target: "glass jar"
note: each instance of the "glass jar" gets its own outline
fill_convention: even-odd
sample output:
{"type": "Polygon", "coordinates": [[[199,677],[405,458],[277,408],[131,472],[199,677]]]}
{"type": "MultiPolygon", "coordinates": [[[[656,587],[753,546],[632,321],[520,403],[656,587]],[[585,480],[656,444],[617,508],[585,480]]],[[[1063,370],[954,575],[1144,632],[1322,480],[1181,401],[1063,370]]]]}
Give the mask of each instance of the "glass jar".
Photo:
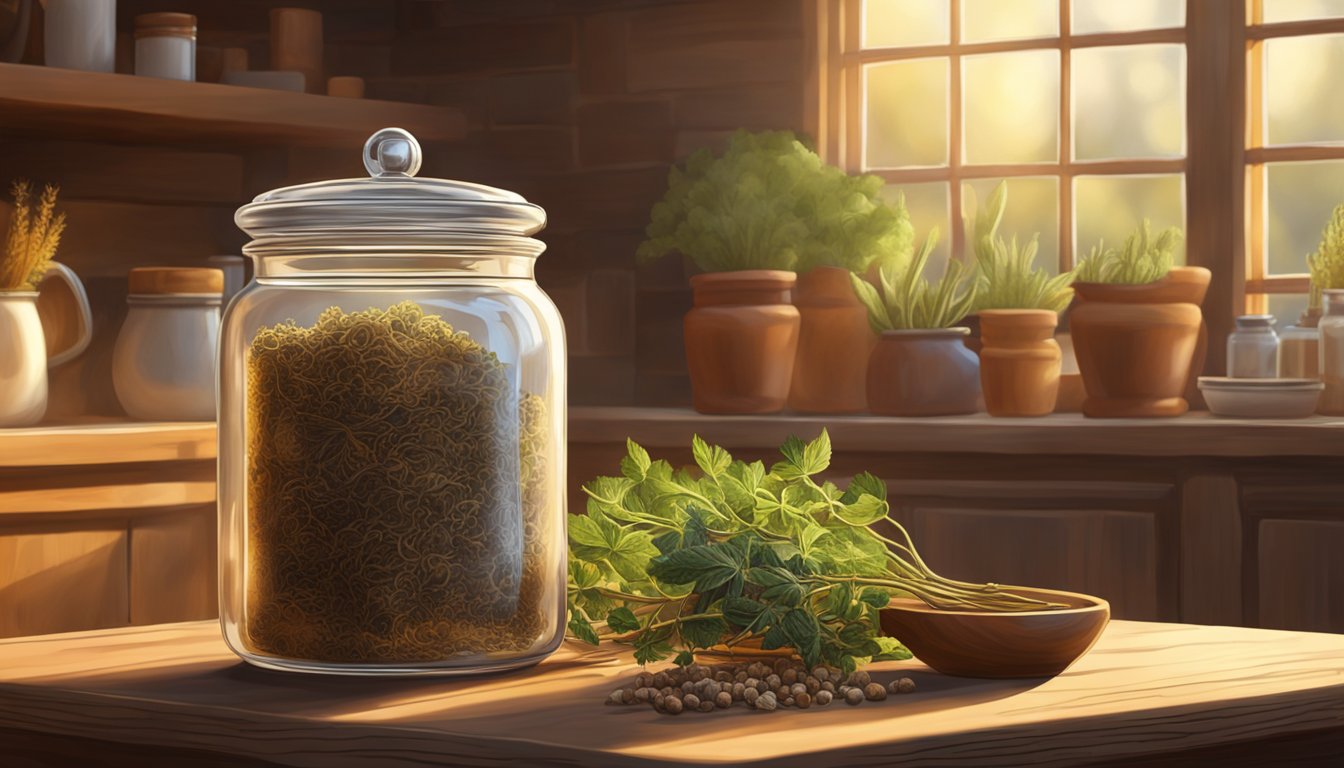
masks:
{"type": "Polygon", "coordinates": [[[1278,373],[1280,378],[1297,378],[1316,379],[1320,377],[1319,342],[1320,337],[1318,328],[1295,325],[1285,328],[1281,334],[1278,373]]]}
{"type": "Polygon", "coordinates": [[[1279,344],[1279,339],[1274,329],[1274,317],[1270,315],[1246,315],[1235,318],[1235,332],[1229,335],[1227,343],[1227,356],[1228,376],[1235,378],[1273,378],[1277,377],[1279,344]]]}
{"type": "Polygon", "coordinates": [[[1330,415],[1344,415],[1344,290],[1324,290],[1325,316],[1319,321],[1319,360],[1320,374],[1325,386],[1318,403],[1318,413],[1330,415]]]}
{"type": "Polygon", "coordinates": [[[545,212],[514,193],[474,184],[414,177],[420,166],[420,145],[405,131],[387,128],[368,139],[363,160],[372,177],[301,185],[264,193],[238,211],[236,223],[253,238],[243,251],[254,260],[254,277],[226,310],[220,345],[220,614],[225,641],[242,658],[258,666],[313,672],[361,674],[463,674],[523,667],[549,655],[562,641],[566,574],[565,501],[565,351],[561,316],[534,280],[534,262],[545,246],[531,237],[545,225],[545,212]]]}
{"type": "Polygon", "coordinates": [[[134,69],[135,75],[187,81],[195,81],[197,21],[195,15],[183,13],[158,12],[138,15],[135,19],[135,48],[134,69]]]}

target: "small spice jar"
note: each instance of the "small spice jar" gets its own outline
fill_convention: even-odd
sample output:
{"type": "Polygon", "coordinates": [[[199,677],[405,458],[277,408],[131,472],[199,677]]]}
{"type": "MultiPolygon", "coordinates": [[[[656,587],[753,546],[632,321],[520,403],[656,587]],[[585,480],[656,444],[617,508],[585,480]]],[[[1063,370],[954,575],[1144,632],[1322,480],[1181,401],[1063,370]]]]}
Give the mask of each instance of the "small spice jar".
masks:
{"type": "Polygon", "coordinates": [[[1230,334],[1227,343],[1227,354],[1228,376],[1235,378],[1273,378],[1277,376],[1278,365],[1279,339],[1273,327],[1275,319],[1272,315],[1246,315],[1235,318],[1235,331],[1230,334]]]}
{"type": "Polygon", "coordinates": [[[130,417],[143,420],[186,421],[212,421],[215,417],[216,348],[220,323],[220,309],[224,277],[220,269],[153,267],[132,269],[129,276],[128,312],[113,351],[112,380],[119,401],[130,417]]]}
{"type": "Polygon", "coordinates": [[[1324,291],[1325,315],[1319,322],[1319,360],[1320,374],[1325,386],[1318,404],[1318,413],[1330,415],[1344,415],[1344,290],[1333,289],[1324,291]]]}
{"type": "Polygon", "coordinates": [[[137,15],[135,19],[135,75],[189,81],[195,81],[197,20],[193,14],[160,12],[137,15]]]}
{"type": "Polygon", "coordinates": [[[1301,378],[1314,379],[1320,377],[1319,344],[1320,336],[1318,328],[1314,326],[1293,325],[1285,328],[1281,334],[1279,356],[1278,376],[1282,378],[1301,378]]]}
{"type": "Polygon", "coordinates": [[[421,149],[409,132],[386,128],[370,137],[363,154],[370,178],[318,182],[267,192],[239,210],[235,222],[253,238],[243,252],[254,260],[254,277],[226,310],[220,348],[220,611],[224,640],[243,659],[259,666],[297,671],[373,675],[464,674],[514,668],[537,662],[559,647],[564,631],[566,571],[565,506],[565,346],[560,315],[534,279],[534,264],[545,245],[531,236],[545,225],[545,211],[512,192],[464,182],[417,178],[421,149]]]}

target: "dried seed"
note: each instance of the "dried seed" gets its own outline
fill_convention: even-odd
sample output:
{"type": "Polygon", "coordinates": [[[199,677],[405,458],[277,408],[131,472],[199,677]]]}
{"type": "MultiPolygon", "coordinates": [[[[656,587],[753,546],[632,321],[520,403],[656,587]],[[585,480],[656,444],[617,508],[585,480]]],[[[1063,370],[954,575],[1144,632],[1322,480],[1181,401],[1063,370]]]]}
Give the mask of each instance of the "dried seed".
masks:
{"type": "Polygon", "coordinates": [[[832,692],[824,689],[817,693],[814,700],[817,705],[821,706],[825,706],[830,704],[833,698],[832,692]]]}
{"type": "Polygon", "coordinates": [[[707,699],[700,702],[699,707],[699,711],[704,712],[708,712],[713,711],[716,707],[715,702],[707,699]]]}
{"type": "Polygon", "coordinates": [[[848,681],[849,685],[861,688],[868,685],[871,681],[869,673],[863,670],[856,670],[850,677],[848,681]]]}
{"type": "Polygon", "coordinates": [[[803,682],[810,694],[814,694],[820,690],[821,686],[820,682],[814,677],[808,676],[803,682]]]}
{"type": "Polygon", "coordinates": [[[765,678],[766,683],[770,689],[776,689],[780,687],[782,683],[782,678],[777,674],[772,673],[765,678]]]}
{"type": "Polygon", "coordinates": [[[834,683],[829,680],[824,680],[826,681],[822,681],[820,686],[821,690],[834,694],[836,691],[836,687],[834,683]]]}
{"type": "Polygon", "coordinates": [[[622,705],[626,703],[624,699],[624,689],[616,689],[610,693],[607,703],[613,705],[622,705]]]}
{"type": "Polygon", "coordinates": [[[810,694],[804,692],[796,694],[793,698],[795,703],[798,708],[803,709],[809,708],[812,704],[813,700],[810,694]]]}
{"type": "Polygon", "coordinates": [[[682,699],[683,703],[687,709],[697,709],[701,702],[699,697],[692,693],[687,693],[682,699]]]}
{"type": "Polygon", "coordinates": [[[731,693],[723,691],[716,695],[714,702],[717,707],[722,708],[729,708],[732,704],[734,700],[731,693]]]}
{"type": "Polygon", "coordinates": [[[780,676],[781,680],[784,684],[792,685],[793,683],[797,682],[798,678],[797,669],[789,668],[784,670],[780,676]]]}
{"type": "Polygon", "coordinates": [[[745,689],[743,696],[743,700],[750,706],[754,705],[761,694],[755,687],[745,689]]]}
{"type": "Polygon", "coordinates": [[[664,701],[664,711],[673,715],[680,714],[683,710],[684,705],[682,700],[675,697],[667,697],[664,701]]]}
{"type": "Polygon", "coordinates": [[[815,678],[820,682],[826,682],[830,676],[828,670],[823,666],[816,666],[811,672],[811,676],[815,678]]]}
{"type": "Polygon", "coordinates": [[[794,697],[790,696],[783,699],[783,706],[790,707],[795,705],[795,701],[794,697]]]}
{"type": "Polygon", "coordinates": [[[864,692],[857,688],[851,687],[844,693],[846,703],[853,705],[858,705],[864,701],[864,692]]]}
{"type": "Polygon", "coordinates": [[[916,688],[915,680],[906,677],[900,679],[893,684],[897,693],[904,694],[913,693],[916,688]]]}
{"type": "Polygon", "coordinates": [[[770,691],[766,693],[761,694],[754,704],[755,709],[766,711],[772,711],[776,709],[778,705],[778,701],[776,695],[770,691]]]}
{"type": "Polygon", "coordinates": [[[863,691],[865,698],[871,701],[881,701],[887,699],[887,689],[881,684],[877,682],[871,682],[865,686],[863,691]]]}
{"type": "Polygon", "coordinates": [[[639,687],[634,692],[634,699],[636,703],[647,703],[652,697],[656,693],[654,689],[647,687],[639,687]]]}
{"type": "Polygon", "coordinates": [[[789,687],[790,695],[795,697],[803,693],[808,693],[807,686],[803,683],[795,683],[789,687]]]}
{"type": "Polygon", "coordinates": [[[746,689],[745,683],[738,682],[733,685],[730,695],[732,700],[739,701],[743,699],[746,689]]]}

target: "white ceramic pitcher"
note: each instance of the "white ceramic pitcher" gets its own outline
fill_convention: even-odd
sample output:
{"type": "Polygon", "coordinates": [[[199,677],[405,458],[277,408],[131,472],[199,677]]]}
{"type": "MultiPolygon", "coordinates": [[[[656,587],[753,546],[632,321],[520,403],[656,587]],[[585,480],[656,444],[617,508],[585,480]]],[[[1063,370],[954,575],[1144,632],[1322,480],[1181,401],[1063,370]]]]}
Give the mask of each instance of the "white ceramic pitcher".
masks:
{"type": "Polygon", "coordinates": [[[68,283],[79,313],[80,329],[78,339],[67,348],[48,356],[44,331],[37,309],[38,291],[0,291],[0,427],[20,427],[37,423],[45,413],[48,395],[48,369],[73,359],[87,348],[92,336],[91,310],[84,287],[72,270],[62,264],[52,262],[42,282],[57,277],[68,283]]]}

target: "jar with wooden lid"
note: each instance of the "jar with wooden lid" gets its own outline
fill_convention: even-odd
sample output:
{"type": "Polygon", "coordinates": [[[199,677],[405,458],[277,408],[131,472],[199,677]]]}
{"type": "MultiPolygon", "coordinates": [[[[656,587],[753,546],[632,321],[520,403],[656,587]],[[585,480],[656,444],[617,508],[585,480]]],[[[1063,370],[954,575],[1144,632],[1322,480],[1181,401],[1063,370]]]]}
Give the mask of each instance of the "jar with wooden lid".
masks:
{"type": "Polygon", "coordinates": [[[1325,387],[1318,402],[1318,412],[1327,415],[1344,415],[1344,290],[1324,290],[1325,314],[1319,322],[1319,371],[1325,387]]]}
{"type": "Polygon", "coordinates": [[[243,251],[255,262],[253,278],[225,311],[220,348],[220,613],[225,642],[242,658],[258,666],[307,672],[372,675],[468,674],[533,664],[556,650],[563,636],[566,575],[565,502],[565,346],[560,315],[534,279],[534,265],[545,246],[532,236],[545,225],[545,211],[512,192],[470,183],[415,177],[422,163],[419,143],[406,131],[387,128],[372,135],[363,151],[368,178],[318,182],[266,192],[239,210],[235,222],[253,238],[243,251]]]}
{"type": "Polygon", "coordinates": [[[128,281],[128,312],[113,350],[112,380],[120,404],[133,419],[159,421],[211,421],[215,419],[216,354],[224,276],[220,270],[205,268],[149,267],[132,269],[128,281]]]}
{"type": "Polygon", "coordinates": [[[184,13],[160,12],[137,15],[135,19],[135,75],[189,81],[195,81],[197,20],[195,15],[184,13]]]}

